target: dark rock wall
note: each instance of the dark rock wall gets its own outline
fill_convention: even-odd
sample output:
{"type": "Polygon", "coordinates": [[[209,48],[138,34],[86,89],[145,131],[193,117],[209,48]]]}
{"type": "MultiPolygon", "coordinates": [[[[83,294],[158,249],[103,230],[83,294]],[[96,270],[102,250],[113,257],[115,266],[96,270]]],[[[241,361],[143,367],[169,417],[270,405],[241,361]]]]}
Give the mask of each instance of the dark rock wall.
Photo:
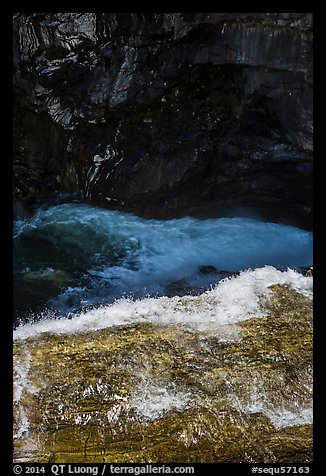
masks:
{"type": "Polygon", "coordinates": [[[57,190],[79,192],[86,201],[105,207],[130,211],[144,216],[168,218],[189,214],[202,217],[247,213],[251,209],[261,216],[306,227],[311,226],[312,152],[312,15],[308,13],[68,13],[26,13],[14,15],[14,164],[16,212],[22,214],[22,207],[57,190]]]}

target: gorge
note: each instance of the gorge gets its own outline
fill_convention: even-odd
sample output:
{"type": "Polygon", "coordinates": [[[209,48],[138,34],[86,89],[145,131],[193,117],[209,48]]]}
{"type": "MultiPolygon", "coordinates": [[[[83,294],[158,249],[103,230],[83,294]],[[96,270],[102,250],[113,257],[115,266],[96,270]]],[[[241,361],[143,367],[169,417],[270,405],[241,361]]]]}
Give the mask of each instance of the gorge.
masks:
{"type": "Polygon", "coordinates": [[[312,439],[313,399],[312,324],[313,320],[312,147],[312,13],[15,13],[13,18],[14,108],[14,222],[13,423],[15,463],[309,463],[313,462],[312,439]]]}

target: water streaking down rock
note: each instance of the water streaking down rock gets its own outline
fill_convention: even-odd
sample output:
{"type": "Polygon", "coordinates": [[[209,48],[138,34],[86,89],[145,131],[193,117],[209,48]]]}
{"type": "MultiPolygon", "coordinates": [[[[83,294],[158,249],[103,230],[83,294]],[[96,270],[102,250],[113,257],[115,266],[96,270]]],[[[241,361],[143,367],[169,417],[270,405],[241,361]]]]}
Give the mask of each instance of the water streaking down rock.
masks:
{"type": "Polygon", "coordinates": [[[71,319],[48,319],[43,322],[21,326],[14,333],[15,461],[81,462],[310,462],[312,458],[312,277],[305,277],[293,271],[283,272],[267,267],[243,273],[217,285],[216,289],[199,296],[171,298],[144,299],[138,302],[123,301],[75,316],[71,319]]]}

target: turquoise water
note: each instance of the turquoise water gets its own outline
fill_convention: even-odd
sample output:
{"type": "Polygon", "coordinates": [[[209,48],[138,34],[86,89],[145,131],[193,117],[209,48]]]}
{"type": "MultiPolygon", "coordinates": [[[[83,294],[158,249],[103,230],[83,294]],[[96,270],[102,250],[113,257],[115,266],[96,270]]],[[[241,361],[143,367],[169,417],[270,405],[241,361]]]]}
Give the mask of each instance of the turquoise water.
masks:
{"type": "Polygon", "coordinates": [[[217,218],[201,220],[188,217],[165,221],[144,219],[129,214],[101,209],[82,204],[63,204],[38,211],[32,218],[16,221],[14,227],[14,259],[15,309],[17,318],[31,319],[46,307],[60,314],[68,314],[79,309],[112,301],[122,296],[138,297],[161,295],[193,294],[201,291],[233,272],[270,265],[280,269],[312,266],[312,233],[285,225],[270,223],[244,218],[217,218]]]}

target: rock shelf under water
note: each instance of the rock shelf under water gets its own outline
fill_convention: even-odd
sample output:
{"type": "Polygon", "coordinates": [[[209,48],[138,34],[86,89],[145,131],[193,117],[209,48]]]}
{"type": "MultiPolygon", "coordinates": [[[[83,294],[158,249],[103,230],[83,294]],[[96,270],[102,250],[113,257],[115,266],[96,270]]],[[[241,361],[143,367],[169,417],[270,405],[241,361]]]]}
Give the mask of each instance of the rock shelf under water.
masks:
{"type": "MultiPolygon", "coordinates": [[[[262,301],[262,312],[241,322],[215,325],[214,329],[193,328],[173,323],[140,322],[91,330],[81,328],[72,333],[46,331],[28,335],[17,329],[14,342],[15,362],[15,462],[308,462],[312,461],[312,300],[287,285],[274,283],[270,288],[270,298],[262,301]]],[[[198,306],[203,311],[208,293],[196,297],[198,306]]],[[[179,308],[184,300],[184,313],[187,320],[187,298],[180,297],[179,308]]],[[[212,312],[212,302],[206,312],[212,312]]],[[[113,305],[106,310],[112,313],[113,305]]]]}

